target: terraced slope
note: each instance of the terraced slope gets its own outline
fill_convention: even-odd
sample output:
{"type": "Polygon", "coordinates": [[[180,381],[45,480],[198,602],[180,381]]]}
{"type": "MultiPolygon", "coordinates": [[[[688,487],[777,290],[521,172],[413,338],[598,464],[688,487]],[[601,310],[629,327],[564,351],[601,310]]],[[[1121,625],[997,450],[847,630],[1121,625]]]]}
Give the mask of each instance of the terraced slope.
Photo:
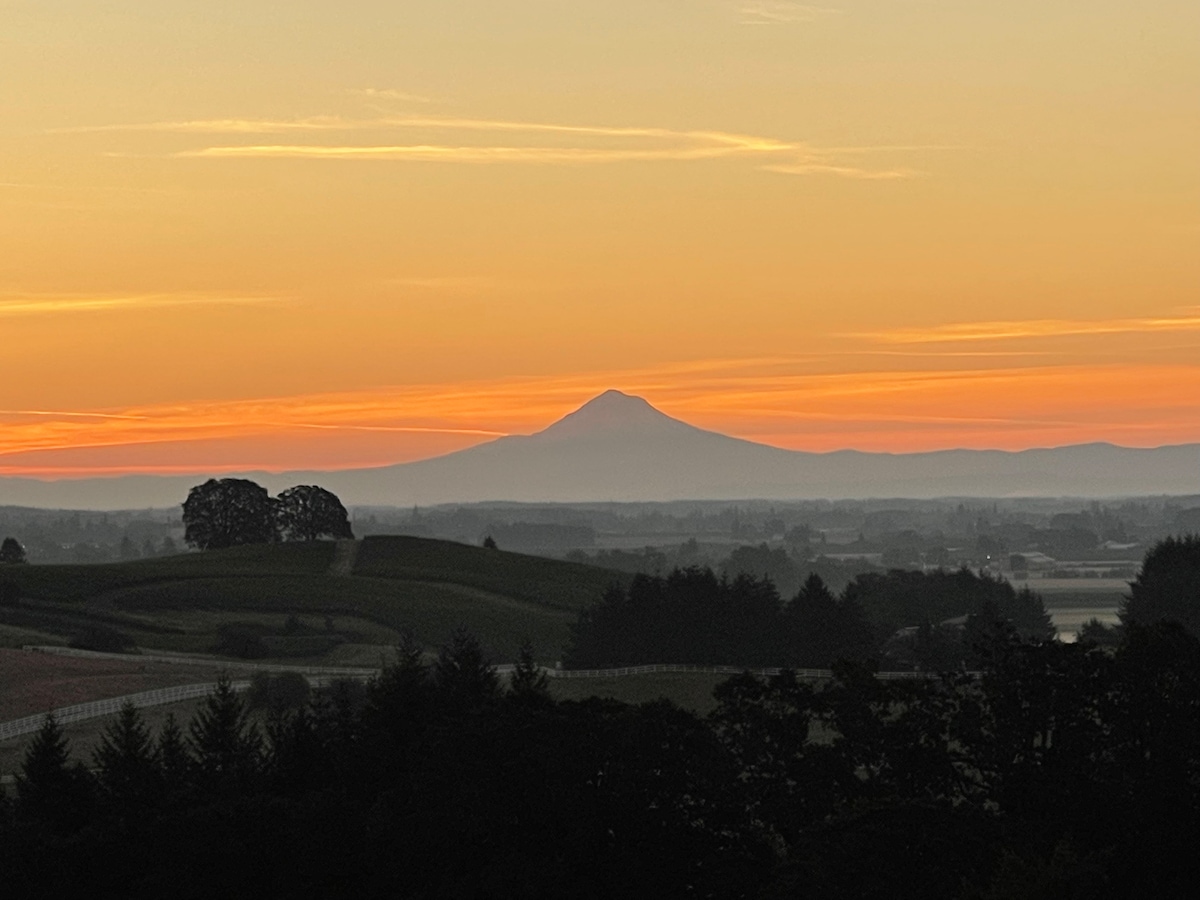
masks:
{"type": "Polygon", "coordinates": [[[350,575],[333,571],[336,549],[333,543],[262,545],[120,564],[12,567],[3,574],[20,585],[23,600],[18,607],[0,607],[0,645],[29,642],[29,635],[45,635],[62,643],[89,629],[116,629],[141,647],[186,652],[212,652],[221,645],[221,630],[259,638],[267,658],[377,665],[380,645],[395,644],[401,629],[411,630],[427,647],[438,647],[458,624],[471,628],[497,660],[512,660],[524,639],[530,640],[539,658],[550,663],[560,658],[577,611],[597,599],[615,576],[607,570],[440,541],[411,538],[368,538],[361,543],[350,575]]]}
{"type": "Polygon", "coordinates": [[[361,543],[354,570],[356,576],[378,577],[408,581],[444,582],[470,586],[542,605],[575,612],[593,603],[620,574],[596,567],[444,541],[405,536],[377,536],[365,538],[361,543]]]}

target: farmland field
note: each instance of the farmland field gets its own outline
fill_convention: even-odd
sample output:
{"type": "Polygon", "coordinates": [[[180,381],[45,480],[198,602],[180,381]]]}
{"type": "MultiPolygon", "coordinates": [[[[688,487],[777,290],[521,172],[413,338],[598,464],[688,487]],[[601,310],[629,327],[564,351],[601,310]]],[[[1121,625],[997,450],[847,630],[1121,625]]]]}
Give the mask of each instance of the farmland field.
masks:
{"type": "Polygon", "coordinates": [[[604,569],[442,541],[413,538],[368,538],[359,544],[356,564],[349,575],[332,572],[337,545],[331,542],[260,545],[117,564],[20,566],[6,576],[18,584],[22,597],[19,605],[0,607],[0,646],[79,641],[94,633],[144,649],[230,655],[230,631],[238,631],[243,648],[237,656],[313,664],[377,658],[407,630],[428,649],[437,649],[460,624],[479,637],[490,655],[501,662],[514,660],[521,645],[529,640],[538,659],[551,664],[562,657],[577,611],[595,601],[618,575],[604,569]]]}
{"type": "Polygon", "coordinates": [[[140,661],[135,655],[125,659],[77,658],[0,648],[0,722],[44,712],[54,708],[161,688],[216,680],[216,671],[213,667],[140,661]]]}

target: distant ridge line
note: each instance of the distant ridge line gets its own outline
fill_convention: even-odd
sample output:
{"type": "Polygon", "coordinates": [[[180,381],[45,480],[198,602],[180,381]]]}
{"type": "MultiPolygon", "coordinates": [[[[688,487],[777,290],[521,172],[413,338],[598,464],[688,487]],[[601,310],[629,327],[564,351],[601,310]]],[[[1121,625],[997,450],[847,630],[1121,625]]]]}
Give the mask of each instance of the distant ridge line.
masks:
{"type": "MultiPolygon", "coordinates": [[[[1068,497],[1092,499],[1200,494],[1200,442],[1136,449],[1101,441],[1059,447],[1000,450],[948,449],[892,454],[845,449],[819,453],[786,449],[704,429],[665,414],[641,398],[610,389],[533,434],[504,436],[440,456],[394,465],[342,470],[226,473],[227,477],[249,477],[274,493],[297,484],[319,484],[337,494],[345,505],[402,507],[492,502],[559,503],[707,501],[1068,497]]],[[[178,505],[203,474],[192,476],[127,476],[53,481],[0,476],[0,504],[60,509],[129,510],[178,505]]]]}

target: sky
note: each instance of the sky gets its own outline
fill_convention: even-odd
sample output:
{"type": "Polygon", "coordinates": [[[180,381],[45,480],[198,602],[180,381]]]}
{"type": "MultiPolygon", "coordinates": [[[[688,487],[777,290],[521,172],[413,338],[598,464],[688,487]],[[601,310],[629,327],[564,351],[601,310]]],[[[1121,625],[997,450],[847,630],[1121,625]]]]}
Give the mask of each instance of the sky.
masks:
{"type": "Polygon", "coordinates": [[[956,447],[1016,449],[1105,441],[1135,447],[1200,441],[1200,7],[1194,0],[820,0],[820,5],[760,0],[0,0],[0,474],[50,478],[123,473],[347,468],[426,458],[506,434],[535,432],[609,387],[640,395],[665,412],[705,428],[792,449],[906,452],[956,447]]]}

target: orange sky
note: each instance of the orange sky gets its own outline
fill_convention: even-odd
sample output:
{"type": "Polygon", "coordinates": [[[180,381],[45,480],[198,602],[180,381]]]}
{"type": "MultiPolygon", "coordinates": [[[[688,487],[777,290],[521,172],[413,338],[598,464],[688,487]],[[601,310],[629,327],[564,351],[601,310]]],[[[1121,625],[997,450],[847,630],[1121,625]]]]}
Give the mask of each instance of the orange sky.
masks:
{"type": "Polygon", "coordinates": [[[0,6],[0,474],[75,476],[100,472],[331,468],[409,460],[544,426],[607,387],[623,389],[699,426],[796,449],[1023,448],[1104,440],[1138,447],[1200,440],[1200,5],[1189,2],[1011,2],[1007,4],[848,0],[817,6],[774,0],[581,0],[300,2],[26,0],[0,6]]]}

